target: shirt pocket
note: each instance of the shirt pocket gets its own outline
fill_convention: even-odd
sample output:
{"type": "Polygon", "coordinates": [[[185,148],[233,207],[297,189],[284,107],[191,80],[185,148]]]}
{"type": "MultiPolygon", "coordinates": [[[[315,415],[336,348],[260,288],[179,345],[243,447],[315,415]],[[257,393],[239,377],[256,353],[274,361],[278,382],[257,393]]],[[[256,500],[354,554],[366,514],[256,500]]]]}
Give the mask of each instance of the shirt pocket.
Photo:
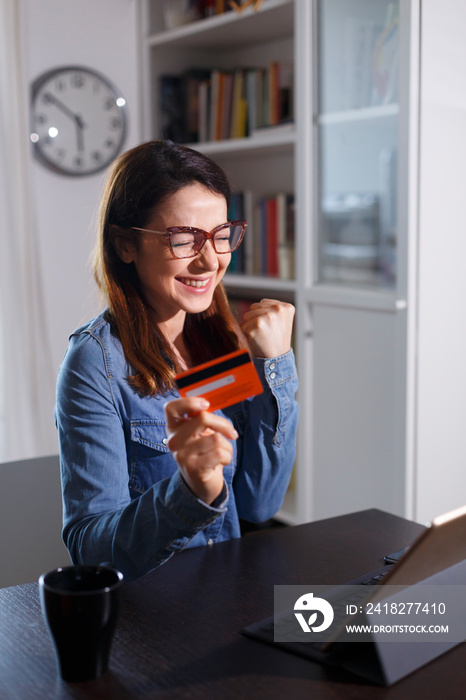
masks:
{"type": "Polygon", "coordinates": [[[166,424],[164,420],[132,419],[130,423],[131,457],[130,464],[129,487],[139,493],[143,493],[155,483],[163,479],[169,478],[177,471],[177,466],[172,454],[167,446],[168,440],[166,424]]]}

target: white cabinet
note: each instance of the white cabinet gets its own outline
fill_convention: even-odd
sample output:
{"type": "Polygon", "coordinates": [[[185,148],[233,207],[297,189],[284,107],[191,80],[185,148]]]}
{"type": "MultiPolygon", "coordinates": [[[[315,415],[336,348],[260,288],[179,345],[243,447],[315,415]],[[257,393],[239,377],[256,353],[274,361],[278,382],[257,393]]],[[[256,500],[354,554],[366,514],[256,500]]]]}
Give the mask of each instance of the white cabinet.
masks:
{"type": "Polygon", "coordinates": [[[260,199],[278,193],[294,193],[295,210],[294,273],[292,280],[258,274],[229,274],[225,281],[230,295],[250,297],[277,296],[294,302],[297,310],[294,344],[298,360],[300,417],[297,464],[281,517],[293,523],[374,506],[422,521],[466,501],[466,442],[461,417],[466,394],[466,337],[462,321],[466,283],[461,264],[466,258],[466,239],[459,184],[466,182],[465,89],[464,84],[466,11],[461,0],[449,0],[441,4],[424,1],[413,0],[265,0],[256,13],[251,6],[239,16],[233,11],[166,30],[161,0],[143,0],[142,50],[145,138],[160,137],[163,125],[159,97],[160,75],[180,75],[193,68],[227,71],[240,67],[267,67],[273,62],[294,66],[294,125],[260,130],[241,138],[213,140],[190,144],[217,160],[228,173],[234,189],[248,192],[249,236],[258,245],[258,225],[255,212],[260,199]]]}
{"type": "Polygon", "coordinates": [[[322,517],[373,505],[423,522],[466,501],[466,445],[462,423],[466,385],[464,315],[465,277],[460,268],[466,252],[460,183],[465,180],[466,118],[466,87],[461,77],[466,67],[466,52],[461,37],[466,27],[466,6],[457,0],[442,4],[405,0],[380,2],[323,0],[313,18],[314,38],[319,35],[314,75],[314,120],[313,181],[314,258],[308,300],[313,322],[313,517],[322,517]],[[370,68],[359,61],[367,48],[367,35],[382,21],[383,27],[370,68]],[[379,209],[377,231],[371,214],[355,194],[377,195],[370,205],[379,209]],[[378,91],[361,90],[361,81],[369,68],[378,91]],[[399,59],[386,62],[397,33],[399,59]],[[348,57],[360,62],[357,71],[348,64],[348,57]],[[356,51],[349,38],[359,37],[356,51]],[[388,44],[384,58],[382,42],[388,44]]]}

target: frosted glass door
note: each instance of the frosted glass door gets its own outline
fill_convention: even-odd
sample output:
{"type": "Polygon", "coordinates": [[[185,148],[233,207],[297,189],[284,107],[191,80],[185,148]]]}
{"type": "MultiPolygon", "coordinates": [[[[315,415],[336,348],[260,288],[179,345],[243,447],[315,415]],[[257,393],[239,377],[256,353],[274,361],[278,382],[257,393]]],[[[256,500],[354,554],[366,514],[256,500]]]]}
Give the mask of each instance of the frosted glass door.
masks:
{"type": "Polygon", "coordinates": [[[399,57],[399,2],[390,0],[318,0],[317,82],[318,86],[316,122],[318,165],[317,200],[318,204],[317,279],[320,283],[387,289],[393,288],[396,282],[397,232],[397,168],[399,57]]]}

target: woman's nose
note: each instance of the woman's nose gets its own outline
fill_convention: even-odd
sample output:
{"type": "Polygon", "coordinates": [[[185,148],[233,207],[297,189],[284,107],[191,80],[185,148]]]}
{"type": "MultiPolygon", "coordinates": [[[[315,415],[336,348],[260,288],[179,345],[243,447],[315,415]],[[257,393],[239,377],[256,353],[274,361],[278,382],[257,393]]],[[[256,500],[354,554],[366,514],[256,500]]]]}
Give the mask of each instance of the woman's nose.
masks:
{"type": "Polygon", "coordinates": [[[212,270],[213,269],[217,269],[219,264],[218,259],[217,253],[215,251],[212,240],[208,238],[205,242],[199,253],[194,260],[198,267],[201,267],[212,270]]]}

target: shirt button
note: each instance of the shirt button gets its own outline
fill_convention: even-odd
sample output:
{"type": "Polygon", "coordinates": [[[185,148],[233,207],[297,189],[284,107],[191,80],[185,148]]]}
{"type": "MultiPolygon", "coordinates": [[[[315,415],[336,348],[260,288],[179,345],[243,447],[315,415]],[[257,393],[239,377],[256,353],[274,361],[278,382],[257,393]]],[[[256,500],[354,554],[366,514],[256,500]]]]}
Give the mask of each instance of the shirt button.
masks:
{"type": "Polygon", "coordinates": [[[212,545],[214,542],[212,538],[210,538],[207,543],[208,545],[212,545]]]}
{"type": "Polygon", "coordinates": [[[165,445],[167,445],[168,441],[168,438],[166,437],[162,439],[162,443],[165,445]]]}
{"type": "Polygon", "coordinates": [[[276,373],[274,372],[273,371],[270,375],[270,379],[272,380],[276,378],[276,373]]]}
{"type": "Polygon", "coordinates": [[[270,363],[269,368],[270,370],[274,370],[276,368],[276,364],[277,363],[274,362],[270,363]]]}

